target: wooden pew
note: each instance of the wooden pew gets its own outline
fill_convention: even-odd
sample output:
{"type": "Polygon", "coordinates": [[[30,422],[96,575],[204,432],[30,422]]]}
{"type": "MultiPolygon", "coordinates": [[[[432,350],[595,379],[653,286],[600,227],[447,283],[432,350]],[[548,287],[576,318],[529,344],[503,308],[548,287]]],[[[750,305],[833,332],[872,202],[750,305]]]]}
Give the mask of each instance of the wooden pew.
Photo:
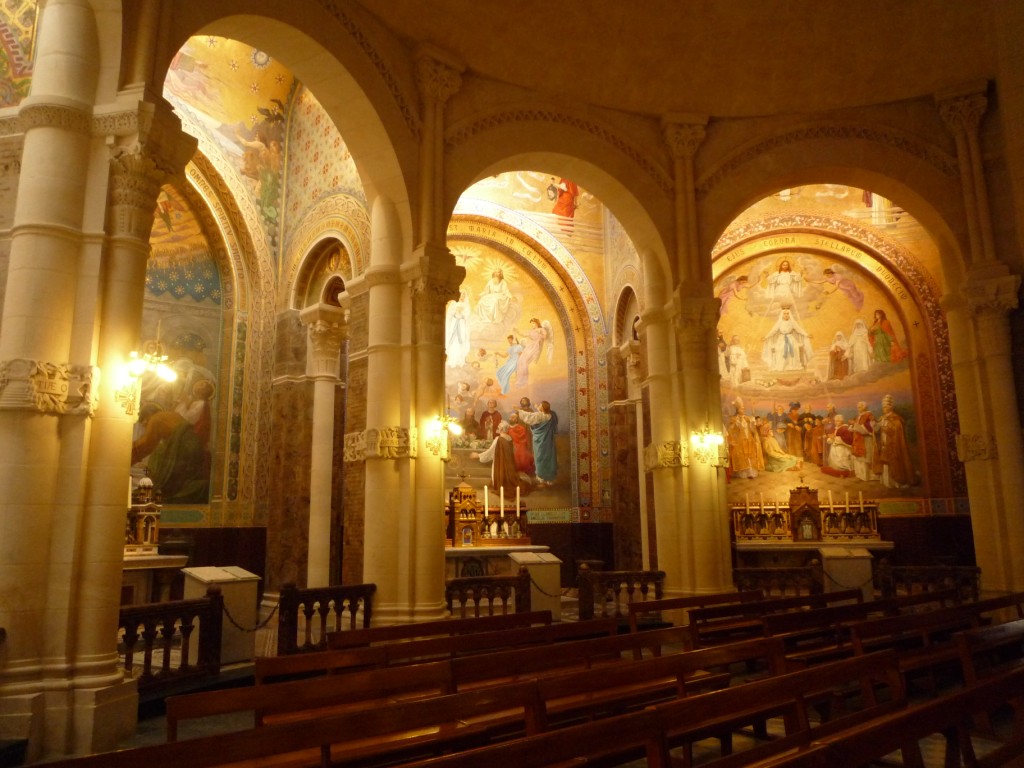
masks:
{"type": "Polygon", "coordinates": [[[808,749],[815,740],[861,723],[899,711],[907,705],[906,692],[894,652],[889,651],[869,656],[850,658],[733,687],[681,699],[652,708],[661,724],[663,748],[682,747],[682,766],[692,766],[692,746],[708,738],[720,738],[765,718],[781,717],[785,724],[785,735],[758,741],[741,752],[734,753],[726,746],[718,758],[700,764],[724,768],[749,764],[795,749],[808,749]],[[829,701],[838,696],[844,697],[845,706],[825,719],[817,720],[811,717],[811,706],[829,701]],[[860,691],[859,701],[846,696],[851,685],[860,691]]]}
{"type": "Polygon", "coordinates": [[[1003,610],[1014,603],[1008,595],[997,598],[963,603],[959,605],[922,612],[867,620],[850,625],[851,643],[856,654],[870,653],[883,648],[897,649],[901,669],[906,677],[920,673],[925,675],[930,688],[934,690],[934,672],[941,666],[951,667],[960,660],[960,653],[954,635],[958,632],[980,626],[988,620],[991,613],[1003,610]]]}
{"type": "Polygon", "coordinates": [[[171,743],[179,738],[179,723],[232,713],[252,712],[254,728],[266,724],[322,714],[325,710],[336,711],[370,706],[395,700],[453,693],[455,689],[451,666],[447,660],[401,667],[387,667],[283,682],[197,692],[169,697],[165,700],[167,739],[171,743]]]}
{"type": "MultiPolygon", "coordinates": [[[[892,654],[883,654],[876,658],[850,659],[809,671],[800,672],[660,704],[642,711],[604,719],[407,764],[405,768],[538,768],[542,766],[582,764],[617,764],[625,760],[644,758],[650,768],[666,768],[679,763],[669,757],[669,746],[734,730],[771,711],[788,716],[790,731],[780,739],[761,742],[749,750],[700,763],[718,768],[757,764],[770,756],[805,748],[807,756],[825,747],[811,747],[815,738],[832,735],[864,721],[899,711],[905,704],[901,679],[892,654]],[[818,695],[832,686],[843,687],[852,682],[868,687],[880,682],[891,690],[886,700],[870,699],[860,711],[844,713],[825,723],[814,723],[806,716],[807,697],[818,695]]],[[[685,748],[681,765],[690,765],[689,752],[685,748]]],[[[815,768],[823,764],[809,763],[815,768]]]]}
{"type": "Polygon", "coordinates": [[[783,638],[786,645],[787,665],[792,669],[798,669],[817,663],[839,659],[854,653],[850,640],[850,625],[867,619],[950,606],[958,601],[957,590],[946,590],[885,599],[835,605],[812,609],[768,614],[760,618],[764,634],[783,638]]]}
{"type": "Polygon", "coordinates": [[[696,648],[722,642],[730,642],[762,634],[761,617],[773,613],[802,609],[819,608],[843,602],[861,602],[864,596],[859,588],[818,594],[803,595],[697,608],[689,610],[689,624],[692,647],[696,648]]]}
{"type": "MultiPolygon", "coordinates": [[[[955,637],[959,654],[962,675],[966,685],[974,685],[986,679],[1013,671],[1024,666],[1024,618],[1004,623],[979,627],[957,633],[955,637]]],[[[993,728],[986,713],[980,713],[977,724],[983,733],[993,733],[993,728]]],[[[1016,697],[1009,703],[1018,712],[1024,711],[1024,698],[1016,697]]]]}
{"type": "Polygon", "coordinates": [[[546,610],[488,616],[463,618],[454,618],[432,621],[371,627],[366,629],[360,629],[331,632],[327,633],[327,649],[334,650],[366,646],[379,643],[439,636],[447,636],[487,631],[499,631],[516,628],[552,624],[552,613],[546,610]]]}
{"type": "Polygon", "coordinates": [[[258,766],[284,768],[358,761],[363,766],[388,763],[486,743],[494,733],[490,718],[505,732],[512,721],[518,721],[524,734],[539,732],[542,707],[535,682],[524,682],[429,698],[401,702],[233,732],[58,761],[51,765],[61,768],[199,768],[258,766]]]}
{"type": "Polygon", "coordinates": [[[750,590],[742,592],[735,591],[647,600],[629,603],[627,607],[630,632],[639,632],[642,615],[654,613],[660,617],[665,612],[693,609],[738,602],[747,602],[765,599],[762,590],[750,590]]]}
{"type": "Polygon", "coordinates": [[[1020,766],[1024,760],[1024,724],[1019,716],[1012,725],[1007,739],[982,756],[978,756],[969,734],[971,721],[998,708],[1018,696],[1024,688],[1024,667],[907,708],[902,711],[820,738],[804,753],[753,764],[761,768],[862,768],[878,764],[882,757],[900,751],[905,766],[925,766],[920,747],[921,739],[939,733],[946,738],[945,766],[971,765],[975,768],[996,768],[1000,766],[1020,766]]]}
{"type": "Polygon", "coordinates": [[[617,622],[613,619],[600,619],[586,622],[569,622],[520,628],[496,632],[483,632],[389,643],[367,647],[275,657],[256,657],[254,664],[254,675],[257,684],[319,674],[337,673],[341,671],[408,664],[533,645],[542,646],[580,638],[608,636],[617,633],[617,622]]]}

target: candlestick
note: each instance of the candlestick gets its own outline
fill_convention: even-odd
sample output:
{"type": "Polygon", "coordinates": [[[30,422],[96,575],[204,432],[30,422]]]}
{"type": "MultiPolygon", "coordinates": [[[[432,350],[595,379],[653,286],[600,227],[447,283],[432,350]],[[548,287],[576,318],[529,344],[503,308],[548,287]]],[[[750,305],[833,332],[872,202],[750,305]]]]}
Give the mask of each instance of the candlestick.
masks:
{"type": "Polygon", "coordinates": [[[499,488],[500,506],[500,517],[504,518],[504,487],[503,485],[499,488]]]}
{"type": "Polygon", "coordinates": [[[485,519],[489,512],[489,506],[488,487],[485,483],[484,490],[484,511],[485,519]]]}
{"type": "Polygon", "coordinates": [[[517,484],[516,491],[516,500],[515,504],[516,516],[518,518],[520,514],[520,488],[517,484]]]}

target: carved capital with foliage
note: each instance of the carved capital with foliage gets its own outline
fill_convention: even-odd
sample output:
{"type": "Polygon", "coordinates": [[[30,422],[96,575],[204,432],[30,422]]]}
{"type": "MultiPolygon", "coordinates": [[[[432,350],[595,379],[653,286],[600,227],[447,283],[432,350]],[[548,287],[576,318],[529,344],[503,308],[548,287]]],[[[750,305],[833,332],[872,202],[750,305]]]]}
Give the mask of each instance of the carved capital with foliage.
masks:
{"type": "Polygon", "coordinates": [[[997,444],[994,435],[984,434],[961,434],[956,435],[956,446],[958,459],[962,462],[977,461],[990,461],[998,459],[997,444]]]}
{"type": "Polygon", "coordinates": [[[0,410],[26,410],[45,414],[93,416],[97,406],[97,396],[94,384],[98,377],[98,370],[91,366],[75,365],[23,359],[0,361],[0,410]]]}
{"type": "Polygon", "coordinates": [[[650,472],[655,470],[688,466],[689,462],[688,450],[686,445],[677,441],[669,441],[658,443],[651,443],[644,448],[644,459],[645,471],[650,472]]]}
{"type": "Polygon", "coordinates": [[[984,92],[987,87],[987,83],[976,84],[970,91],[947,96],[937,96],[939,113],[948,130],[956,137],[962,137],[975,134],[982,118],[987,109],[988,99],[984,92]]]}
{"type": "Polygon", "coordinates": [[[417,457],[417,431],[415,427],[394,427],[369,428],[365,432],[365,459],[390,459],[413,458],[417,457]]]}
{"type": "Polygon", "coordinates": [[[662,127],[663,135],[673,158],[682,159],[693,159],[706,136],[706,118],[694,117],[673,117],[669,116],[662,120],[662,127]]]}
{"type": "Polygon", "coordinates": [[[415,62],[415,72],[416,80],[422,101],[425,105],[443,104],[460,89],[462,84],[461,75],[463,68],[452,61],[442,61],[442,55],[438,52],[423,49],[417,52],[415,62]]]}

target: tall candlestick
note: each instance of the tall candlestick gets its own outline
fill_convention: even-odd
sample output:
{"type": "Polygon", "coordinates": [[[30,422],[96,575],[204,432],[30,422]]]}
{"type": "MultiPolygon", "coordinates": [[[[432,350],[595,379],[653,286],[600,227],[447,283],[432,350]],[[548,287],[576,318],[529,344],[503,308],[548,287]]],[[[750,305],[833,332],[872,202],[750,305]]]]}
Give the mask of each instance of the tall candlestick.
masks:
{"type": "Polygon", "coordinates": [[[500,509],[500,517],[504,518],[504,487],[503,485],[499,487],[500,509]]]}

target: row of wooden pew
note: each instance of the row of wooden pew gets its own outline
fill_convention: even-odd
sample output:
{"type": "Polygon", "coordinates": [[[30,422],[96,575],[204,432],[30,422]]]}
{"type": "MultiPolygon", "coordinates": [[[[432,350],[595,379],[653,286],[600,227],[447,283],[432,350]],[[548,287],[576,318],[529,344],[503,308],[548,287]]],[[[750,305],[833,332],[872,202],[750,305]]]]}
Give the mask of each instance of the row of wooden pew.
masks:
{"type": "MultiPolygon", "coordinates": [[[[979,716],[988,705],[1014,700],[1001,681],[1018,674],[1024,638],[1024,620],[985,626],[994,611],[1022,609],[1024,594],[940,609],[917,600],[900,607],[871,606],[883,614],[829,624],[850,633],[865,625],[904,618],[857,649],[847,634],[826,653],[825,635],[816,638],[810,624],[765,637],[768,617],[836,611],[827,601],[779,608],[772,600],[743,598],[763,611],[744,610],[722,641],[693,651],[692,625],[622,635],[598,622],[580,622],[575,629],[536,617],[520,617],[522,625],[495,631],[506,620],[482,621],[473,627],[429,626],[363,635],[353,648],[264,660],[253,687],[176,696],[167,700],[168,743],[63,762],[69,767],[275,765],[395,763],[426,760],[425,765],[544,765],[582,755],[605,761],[646,756],[650,765],[667,765],[671,755],[688,766],[693,744],[712,737],[721,743],[721,765],[751,765],[799,750],[801,759],[833,749],[829,740],[879,724],[880,718],[911,713],[906,690],[907,661],[920,647],[909,638],[917,630],[942,639],[946,661],[959,659],[968,688],[989,691],[967,701],[979,716]],[[178,742],[181,722],[240,710],[252,712],[253,729],[178,742]],[[764,737],[767,719],[776,717],[785,724],[785,737],[758,740],[755,747],[733,754],[731,734],[743,726],[764,737]],[[811,662],[792,660],[813,642],[822,653],[811,662]],[[741,623],[750,637],[736,642],[741,623]]],[[[691,613],[713,607],[708,596],[691,613]]]]}

